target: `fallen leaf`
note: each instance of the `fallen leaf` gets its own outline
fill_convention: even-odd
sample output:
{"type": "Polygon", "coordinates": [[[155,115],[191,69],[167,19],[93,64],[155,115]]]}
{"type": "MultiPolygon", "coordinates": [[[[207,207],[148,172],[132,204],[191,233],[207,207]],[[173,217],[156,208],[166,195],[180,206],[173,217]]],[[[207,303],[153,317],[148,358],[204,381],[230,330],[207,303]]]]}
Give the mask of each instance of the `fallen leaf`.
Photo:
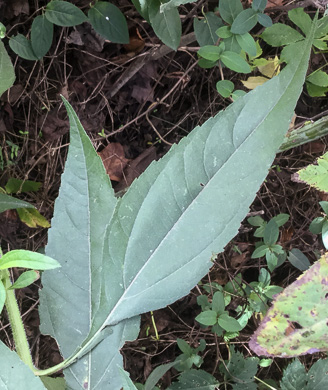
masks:
{"type": "Polygon", "coordinates": [[[312,142],[304,144],[303,147],[304,152],[313,153],[318,153],[322,154],[326,150],[326,146],[323,142],[319,141],[314,141],[312,142]]]}
{"type": "Polygon", "coordinates": [[[130,160],[125,158],[123,146],[119,143],[111,143],[106,147],[102,151],[98,153],[102,160],[107,173],[111,180],[119,182],[123,179],[123,171],[127,164],[130,160]]]}
{"type": "Polygon", "coordinates": [[[123,46],[129,55],[133,54],[134,55],[139,53],[143,50],[145,43],[140,34],[138,28],[134,28],[129,30],[129,43],[123,45],[123,46]]]}
{"type": "Polygon", "coordinates": [[[291,226],[287,228],[283,228],[283,229],[281,233],[280,240],[281,244],[283,244],[290,241],[292,238],[294,234],[294,230],[292,226],[291,226]]]}
{"type": "Polygon", "coordinates": [[[247,88],[251,90],[256,88],[256,87],[261,85],[268,81],[269,81],[269,79],[265,77],[261,76],[252,76],[245,80],[246,81],[241,80],[242,84],[247,88]]]}
{"type": "Polygon", "coordinates": [[[19,217],[23,223],[32,228],[37,228],[38,226],[46,228],[50,228],[50,223],[48,222],[46,218],[41,215],[38,210],[35,209],[19,208],[17,210],[19,217]]]}
{"type": "Polygon", "coordinates": [[[276,7],[280,7],[284,5],[283,2],[283,0],[268,0],[267,4],[266,9],[269,8],[276,7]]]}
{"type": "Polygon", "coordinates": [[[156,147],[152,147],[147,149],[143,152],[136,158],[126,166],[124,173],[124,178],[115,188],[116,192],[125,190],[126,188],[130,186],[134,179],[140,176],[141,173],[145,171],[145,169],[149,166],[152,161],[157,159],[156,147]]]}
{"type": "Polygon", "coordinates": [[[239,268],[246,260],[246,253],[241,253],[243,254],[237,254],[231,257],[230,263],[231,261],[231,265],[235,270],[235,268],[239,268]]]}

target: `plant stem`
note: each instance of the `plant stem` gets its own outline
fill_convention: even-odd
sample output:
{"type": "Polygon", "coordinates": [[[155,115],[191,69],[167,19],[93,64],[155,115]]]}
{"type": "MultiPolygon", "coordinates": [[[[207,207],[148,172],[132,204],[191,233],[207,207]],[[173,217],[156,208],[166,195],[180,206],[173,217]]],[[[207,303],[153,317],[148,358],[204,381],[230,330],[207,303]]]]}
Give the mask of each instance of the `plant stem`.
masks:
{"type": "Polygon", "coordinates": [[[286,151],[293,148],[318,139],[328,134],[328,116],[325,116],[315,122],[311,123],[306,123],[300,128],[293,130],[287,134],[278,152],[286,151]]]}
{"type": "MultiPolygon", "coordinates": [[[[5,305],[7,312],[12,331],[17,353],[25,364],[34,370],[34,367],[23,323],[20,313],[15,294],[15,290],[6,290],[6,298],[5,305]]],[[[3,270],[1,274],[3,283],[6,289],[12,285],[10,279],[10,275],[8,270],[3,270]]]]}
{"type": "Polygon", "coordinates": [[[266,386],[271,390],[277,390],[276,388],[271,386],[265,382],[263,381],[259,378],[255,376],[254,375],[254,379],[255,379],[260,382],[266,386]]]}

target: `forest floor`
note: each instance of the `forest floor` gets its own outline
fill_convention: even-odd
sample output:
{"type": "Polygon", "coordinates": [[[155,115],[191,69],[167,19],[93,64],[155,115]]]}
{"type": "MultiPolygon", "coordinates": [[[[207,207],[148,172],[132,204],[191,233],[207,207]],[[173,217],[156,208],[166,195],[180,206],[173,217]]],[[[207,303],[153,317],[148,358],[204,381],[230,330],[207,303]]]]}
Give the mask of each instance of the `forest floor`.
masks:
{"type": "MultiPolygon", "coordinates": [[[[131,44],[127,46],[107,42],[94,33],[86,23],[74,28],[55,28],[54,42],[48,55],[41,61],[26,61],[8,50],[15,68],[16,80],[13,87],[0,98],[0,143],[1,149],[0,186],[4,187],[9,178],[27,179],[42,183],[40,191],[20,195],[21,199],[33,203],[47,220],[51,219],[69,144],[67,116],[60,95],[66,97],[74,108],[96,149],[100,154],[116,191],[122,191],[154,161],[163,156],[173,143],[177,143],[195,127],[201,124],[232,102],[217,93],[215,85],[220,78],[219,68],[203,69],[197,66],[197,43],[192,33],[192,16],[201,10],[202,6],[215,8],[216,4],[201,2],[184,7],[183,38],[186,43],[175,52],[163,46],[150,27],[137,13],[129,1],[121,1],[120,6],[127,18],[130,28],[131,44]],[[147,54],[157,48],[155,58],[147,54]]],[[[323,138],[278,155],[250,210],[267,220],[281,213],[290,214],[290,220],[281,230],[280,243],[286,251],[298,247],[313,263],[323,251],[321,239],[309,232],[309,223],[320,214],[319,202],[327,196],[291,179],[297,171],[313,162],[327,150],[328,138],[323,138]]],[[[190,294],[164,309],[154,312],[154,320],[160,337],[157,341],[150,313],[142,316],[141,330],[138,340],[126,344],[122,350],[125,366],[134,381],[143,382],[157,365],[173,361],[179,353],[176,343],[176,338],[182,338],[195,348],[202,337],[206,340],[207,346],[202,369],[213,374],[219,360],[227,357],[226,344],[207,329],[201,329],[194,318],[201,312],[196,300],[201,287],[197,286],[190,294]]],[[[239,273],[247,283],[257,280],[260,270],[265,264],[264,259],[250,259],[255,245],[254,228],[244,220],[238,235],[215,260],[213,267],[203,283],[224,285],[239,273]]],[[[17,291],[19,303],[35,363],[40,368],[50,367],[62,361],[56,343],[39,333],[38,300],[39,283],[17,291]]],[[[17,249],[39,250],[47,244],[47,229],[41,227],[31,228],[21,222],[14,210],[0,214],[0,243],[2,250],[17,249]]],[[[6,25],[8,34],[28,33],[33,13],[47,1],[17,0],[9,2],[0,0],[0,14],[6,25]]],[[[304,91],[297,106],[294,125],[320,118],[327,107],[327,97],[312,98],[304,91]]],[[[272,284],[285,287],[294,281],[301,273],[286,261],[272,273],[272,284]]],[[[245,356],[250,356],[248,342],[260,319],[252,316],[247,326],[233,342],[245,356]]],[[[259,377],[279,380],[288,359],[278,359],[270,367],[261,369],[259,377]]],[[[6,314],[0,317],[0,338],[9,346],[14,345],[6,314]]],[[[278,6],[269,12],[274,21],[287,22],[285,2],[279,2],[278,6]]],[[[326,63],[325,54],[312,55],[310,66],[312,71],[326,63]]],[[[243,88],[240,80],[243,76],[226,69],[224,78],[233,80],[237,86],[243,88]]],[[[162,388],[167,388],[177,375],[173,368],[163,377],[162,388]]],[[[307,367],[321,355],[317,354],[300,358],[307,367]]],[[[88,6],[89,0],[73,1],[81,8],[88,6]]],[[[276,49],[265,47],[267,57],[276,55],[276,49]]],[[[313,15],[315,9],[308,7],[308,12],[313,15]]]]}

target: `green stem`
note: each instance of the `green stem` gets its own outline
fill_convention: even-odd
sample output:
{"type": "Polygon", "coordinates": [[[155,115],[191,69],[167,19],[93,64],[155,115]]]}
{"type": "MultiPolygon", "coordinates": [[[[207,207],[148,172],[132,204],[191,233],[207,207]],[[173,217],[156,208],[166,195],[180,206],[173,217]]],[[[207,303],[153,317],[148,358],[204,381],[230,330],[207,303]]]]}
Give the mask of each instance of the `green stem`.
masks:
{"type": "Polygon", "coordinates": [[[259,378],[255,376],[254,375],[254,379],[255,379],[263,384],[271,390],[277,390],[276,388],[271,386],[265,382],[263,381],[259,378]]]}
{"type": "Polygon", "coordinates": [[[15,290],[7,290],[12,284],[10,280],[10,275],[8,270],[3,270],[1,273],[3,283],[6,289],[6,298],[5,305],[12,331],[17,353],[25,364],[34,370],[34,367],[23,323],[20,313],[15,294],[15,290]]]}

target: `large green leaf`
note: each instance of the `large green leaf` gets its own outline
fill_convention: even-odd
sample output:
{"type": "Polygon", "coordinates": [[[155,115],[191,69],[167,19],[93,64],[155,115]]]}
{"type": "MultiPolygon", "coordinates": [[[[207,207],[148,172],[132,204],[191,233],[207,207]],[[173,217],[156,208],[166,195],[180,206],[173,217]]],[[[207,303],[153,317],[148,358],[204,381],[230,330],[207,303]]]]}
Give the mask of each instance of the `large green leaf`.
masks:
{"type": "Polygon", "coordinates": [[[0,39],[0,96],[13,85],[15,79],[15,75],[13,66],[9,57],[2,41],[0,39]]]}
{"type": "Polygon", "coordinates": [[[34,206],[24,201],[15,198],[6,194],[0,193],[0,213],[5,211],[7,210],[19,208],[34,208],[34,206]]]}
{"type": "Polygon", "coordinates": [[[83,12],[79,8],[67,1],[57,0],[52,0],[47,4],[45,13],[45,17],[52,23],[59,26],[68,27],[78,25],[86,21],[88,19],[83,12]]]}
{"type": "Polygon", "coordinates": [[[210,374],[202,370],[191,369],[184,372],[179,376],[178,381],[172,384],[167,390],[212,390],[216,389],[219,384],[217,380],[210,374]]]}
{"type": "Polygon", "coordinates": [[[119,349],[125,341],[138,335],[138,314],[166,306],[187,294],[212,265],[211,258],[213,253],[221,251],[236,233],[269,169],[286,132],[305,78],[312,39],[312,35],[295,58],[279,75],[238,100],[224,111],[197,128],[158,162],[153,162],[140,178],[135,181],[122,199],[116,200],[102,164],[71,107],[66,103],[71,125],[71,145],[50,231],[46,254],[61,261],[61,270],[48,271],[43,277],[43,289],[40,296],[40,311],[43,333],[49,333],[57,339],[64,357],[83,357],[65,371],[68,386],[73,389],[119,389],[122,383],[116,367],[122,364],[119,349]]]}
{"type": "Polygon", "coordinates": [[[327,320],[328,272],[328,254],[326,254],[293,283],[277,296],[261,324],[252,337],[249,344],[251,349],[259,355],[271,356],[290,357],[313,353],[320,351],[328,351],[328,345],[327,320]]]}
{"type": "MultiPolygon", "coordinates": [[[[62,265],[61,272],[51,272],[42,276],[44,288],[40,294],[41,329],[43,333],[49,334],[56,338],[64,357],[69,357],[81,344],[88,334],[98,308],[106,298],[103,282],[109,283],[114,290],[118,287],[118,294],[121,294],[121,264],[111,263],[105,239],[106,230],[113,214],[117,200],[114,195],[109,179],[99,158],[72,108],[67,104],[71,127],[71,142],[59,196],[55,205],[55,213],[50,230],[46,254],[56,257],[62,265]]],[[[66,382],[71,389],[96,389],[107,389],[109,384],[111,389],[120,389],[121,381],[116,365],[122,366],[122,358],[119,351],[126,340],[135,339],[139,331],[139,320],[135,318],[121,323],[109,330],[109,336],[90,353],[65,371],[66,382]]],[[[116,299],[114,294],[112,299],[116,299]]]]}
{"type": "Polygon", "coordinates": [[[40,379],[41,378],[36,377],[29,367],[24,364],[19,357],[16,352],[12,351],[7,347],[0,340],[0,364],[1,368],[0,373],[0,390],[24,390],[28,389],[39,390],[46,390],[40,379]]]}

